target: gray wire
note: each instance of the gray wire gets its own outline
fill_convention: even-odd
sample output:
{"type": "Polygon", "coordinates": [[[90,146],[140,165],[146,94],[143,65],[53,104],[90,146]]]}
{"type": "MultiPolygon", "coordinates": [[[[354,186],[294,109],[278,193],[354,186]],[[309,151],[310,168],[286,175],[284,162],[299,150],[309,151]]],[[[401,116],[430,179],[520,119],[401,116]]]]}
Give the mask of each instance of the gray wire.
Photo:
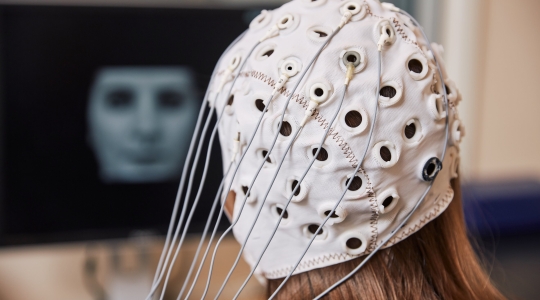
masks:
{"type": "MultiPolygon", "coordinates": [[[[223,202],[215,225],[213,231],[199,267],[194,280],[186,297],[187,298],[190,296],[196,283],[197,282],[205,260],[208,254],[211,243],[217,231],[221,218],[224,208],[225,202],[223,202]]],[[[265,113],[266,113],[267,109],[265,109],[261,114],[255,129],[246,148],[239,161],[232,176],[231,180],[227,189],[225,190],[230,190],[234,179],[242,161],[247,153],[247,151],[250,147],[252,143],[259,128],[265,113]]],[[[271,103],[274,98],[272,94],[268,102],[268,107],[271,103]]],[[[255,47],[251,50],[255,49],[256,45],[255,47]]]]}
{"type": "MultiPolygon", "coordinates": [[[[220,221],[221,221],[221,214],[225,206],[225,202],[222,203],[220,213],[214,229],[211,236],[210,241],[206,249],[204,254],[203,259],[195,277],[193,284],[190,289],[188,293],[188,298],[191,293],[195,283],[198,280],[202,266],[208,254],[209,248],[214,236],[220,221]]],[[[231,182],[226,190],[230,190],[232,183],[237,172],[241,162],[243,161],[248,149],[250,148],[258,129],[267,110],[265,109],[261,114],[257,123],[255,131],[252,135],[250,139],[246,149],[240,158],[240,159],[231,179],[231,182]]],[[[184,281],[179,296],[180,297],[183,292],[191,274],[189,272],[188,275],[184,281]]],[[[197,259],[194,259],[190,268],[191,271],[197,259]]],[[[268,102],[269,106],[273,98],[272,95],[268,102]]],[[[216,193],[216,199],[220,194],[221,193],[216,193]]],[[[203,234],[206,235],[207,228],[203,234]]],[[[211,219],[211,215],[210,215],[208,219],[211,219]]]]}
{"type": "MultiPolygon", "coordinates": [[[[333,32],[321,46],[306,68],[302,73],[299,79],[295,85],[290,95],[287,100],[286,105],[284,106],[280,121],[279,126],[281,126],[287,108],[290,101],[294,94],[294,92],[297,88],[307,72],[318,57],[324,48],[328,43],[340,30],[339,26],[338,29],[333,32]]],[[[258,171],[250,187],[247,192],[236,220],[227,230],[221,237],[217,244],[213,253],[207,282],[204,293],[202,298],[204,299],[208,291],[209,286],[212,274],[213,266],[218,248],[226,233],[228,233],[236,223],[240,216],[250,191],[256,179],[259,172],[258,171]]],[[[262,167],[271,153],[280,132],[276,132],[272,146],[269,150],[262,163],[259,169],[259,171],[262,167]]],[[[205,262],[201,261],[201,266],[205,262]]],[[[213,229],[216,230],[217,226],[213,229]]],[[[232,185],[232,180],[230,184],[232,185]]],[[[220,215],[218,219],[222,216],[220,215]]],[[[194,285],[193,283],[192,289],[194,285]]]]}
{"type": "MultiPolygon", "coordinates": [[[[224,112],[228,102],[225,101],[215,125],[212,132],[207,150],[207,154],[203,173],[196,200],[195,201],[190,212],[190,214],[194,212],[195,209],[204,185],[209,165],[210,158],[210,154],[215,138],[218,128],[220,122],[224,115],[224,112]]],[[[235,84],[237,79],[241,76],[237,75],[242,71],[247,61],[247,58],[250,57],[253,52],[260,42],[252,48],[240,66],[238,73],[234,78],[232,83],[227,94],[227,98],[230,95],[235,84]]],[[[194,177],[196,166],[193,166],[190,176],[190,180],[188,184],[188,188],[186,194],[186,203],[190,195],[194,177]]],[[[171,271],[180,249],[182,245],[183,239],[179,243],[178,247],[170,266],[169,267],[168,274],[169,276],[171,271]]],[[[182,237],[184,237],[188,227],[190,223],[186,223],[183,233],[182,237]]],[[[179,223],[175,234],[175,238],[177,237],[180,229],[181,223],[179,223]]],[[[197,155],[200,154],[201,149],[203,148],[201,142],[197,150],[197,155]]],[[[163,299],[165,288],[168,282],[165,282],[161,297],[160,299],[163,299]]],[[[217,104],[219,93],[218,93],[214,102],[213,109],[217,104]]]]}
{"type": "MultiPolygon", "coordinates": [[[[153,286],[150,293],[153,296],[159,285],[159,284],[163,278],[164,273],[167,268],[165,267],[169,261],[173,248],[176,243],[177,238],[184,219],[186,210],[183,209],[181,213],[179,222],[177,223],[177,227],[174,234],[172,241],[165,260],[165,266],[161,269],[160,274],[157,281],[153,286]]],[[[196,163],[194,163],[191,170],[189,179],[188,186],[184,200],[184,204],[188,202],[191,191],[192,183],[194,172],[197,166],[196,163]]],[[[212,114],[214,110],[214,106],[210,110],[201,134],[201,136],[205,136],[209,126],[211,119],[212,114]]],[[[200,150],[204,141],[205,140],[201,138],[199,141],[195,157],[194,162],[197,162],[200,156],[200,150]]],[[[165,285],[162,291],[162,296],[165,290],[165,285]]],[[[150,294],[147,299],[151,298],[150,294]]]]}
{"type": "MultiPolygon", "coordinates": [[[[212,83],[211,81],[203,99],[194,132],[191,140],[189,149],[185,161],[180,182],[175,201],[172,214],[167,233],[166,239],[156,270],[153,281],[153,285],[157,282],[159,274],[163,265],[165,254],[168,248],[170,243],[175,221],[178,211],[180,200],[184,185],[190,160],[193,153],[194,146],[196,142],[196,138],[199,132],[203,114],[206,108],[206,102],[209,95],[210,87],[212,83]]],[[[224,53],[225,53],[234,45],[245,35],[247,31],[245,31],[234,41],[229,45],[224,53]]],[[[212,73],[212,77],[210,78],[215,78],[217,68],[222,60],[223,54],[219,59],[217,64],[212,73]]],[[[186,208],[186,204],[184,202],[184,209],[186,208]]]]}
{"type": "MultiPolygon", "coordinates": [[[[219,247],[222,241],[225,237],[232,229],[237,223],[245,205],[247,198],[250,193],[253,186],[258,176],[266,161],[271,153],[279,135],[279,130],[275,136],[272,146],[268,151],[261,164],[254,178],[251,183],[249,188],[245,196],[240,209],[238,213],[238,216],[222,235],[220,237],[215,247],[213,252],[209,269],[209,273],[206,286],[203,294],[202,299],[204,299],[208,291],[216,255],[219,247]]],[[[280,128],[283,120],[286,109],[288,105],[288,101],[284,107],[280,122],[278,128],[280,128]]],[[[215,230],[219,222],[219,221],[216,223],[215,230]]],[[[232,185],[232,181],[231,179],[230,185],[232,185]]],[[[243,154],[247,153],[247,149],[245,153],[243,154]]]]}
{"type": "MultiPolygon", "coordinates": [[[[252,225],[243,243],[235,261],[219,290],[215,297],[216,300],[219,297],[231,276],[239,261],[248,239],[264,206],[264,204],[281,168],[284,161],[288,153],[294,142],[299,135],[303,128],[302,125],[296,132],[292,138],[275,172],[270,185],[268,188],[264,198],[255,217],[255,220],[252,225]]],[[[249,196],[249,189],[248,194],[249,196]]]]}
{"type": "MultiPolygon", "coordinates": [[[[179,231],[184,219],[193,181],[194,171],[196,169],[201,149],[202,151],[201,143],[206,135],[206,129],[203,129],[203,131],[196,154],[196,157],[193,163],[187,190],[183,206],[174,236],[169,246],[166,240],[160,261],[163,262],[162,258],[165,251],[166,246],[168,246],[167,253],[164,263],[158,265],[156,272],[160,274],[156,281],[156,276],[155,275],[152,288],[146,299],[150,300],[156,291],[163,276],[165,270],[164,265],[167,265],[171,253],[178,236],[179,231]]],[[[171,219],[167,236],[170,241],[171,230],[178,211],[179,203],[185,182],[187,171],[187,165],[192,153],[188,152],[188,157],[184,166],[181,181],[175,202],[175,205],[173,209],[173,215],[171,219]]],[[[224,53],[226,53],[245,35],[247,31],[245,31],[228,46],[224,53]]],[[[213,109],[215,108],[215,102],[208,115],[205,127],[206,128],[212,116],[213,109]]],[[[224,54],[222,54],[212,74],[212,79],[215,76],[217,68],[222,60],[224,54]]],[[[196,135],[195,134],[190,145],[190,151],[192,152],[196,135]]],[[[203,102],[203,106],[204,106],[210,90],[210,84],[203,102]]],[[[233,83],[229,92],[230,95],[234,83],[239,76],[235,76],[233,83]]],[[[220,117],[217,122],[216,127],[220,120],[226,105],[225,103],[220,117]]],[[[215,100],[216,102],[219,95],[219,90],[215,100]]],[[[201,126],[198,119],[197,126],[201,126]]],[[[213,141],[213,137],[210,142],[211,144],[213,141]]],[[[205,169],[208,167],[205,164],[205,169]]]]}
{"type": "MultiPolygon", "coordinates": [[[[432,187],[434,179],[427,188],[418,202],[406,217],[393,232],[389,236],[365,258],[356,268],[343,278],[337,282],[315,298],[317,300],[322,298],[332,290],[350,278],[361,268],[365,265],[365,263],[393,237],[408,221],[418,208],[423,202],[426,196],[432,187]]],[[[400,10],[401,13],[409,17],[421,31],[424,38],[425,39],[429,49],[432,53],[437,66],[438,72],[441,79],[441,83],[443,91],[443,95],[445,100],[446,117],[445,122],[445,141],[442,153],[442,157],[441,161],[443,161],[447,150],[449,129],[449,107],[444,80],[439,63],[436,58],[430,43],[423,29],[415,19],[408,13],[400,10]]]]}
{"type": "Polygon", "coordinates": [[[405,11],[401,10],[399,12],[406,16],[410,18],[413,22],[420,30],[426,42],[429,49],[432,53],[435,61],[440,78],[443,92],[443,96],[445,101],[446,116],[445,123],[446,128],[445,129],[445,146],[443,149],[441,161],[442,159],[443,161],[447,150],[447,144],[449,133],[449,105],[447,97],[447,92],[445,83],[441,68],[433,50],[430,42],[422,27],[415,18],[405,11]]]}
{"type": "Polygon", "coordinates": [[[172,214],[167,233],[166,239],[156,270],[153,281],[153,285],[156,283],[162,267],[165,258],[165,254],[169,246],[176,218],[178,211],[180,200],[184,185],[187,172],[193,151],[200,128],[202,121],[203,114],[206,109],[206,104],[208,93],[207,92],[202,102],[194,132],[191,140],[190,145],[187,156],[185,161],[181,178],[175,201],[172,214]]]}
{"type": "MultiPolygon", "coordinates": [[[[273,238],[278,229],[283,217],[297,190],[300,186],[304,179],[307,175],[315,161],[327,137],[333,123],[337,117],[341,108],[347,91],[348,85],[346,85],[340,101],[338,108],[332,118],[327,129],[322,137],[317,150],[310,162],[309,166],[298,181],[289,198],[279,218],[269,239],[262,252],[259,256],[257,260],[250,273],[242,285],[237,292],[233,299],[237,299],[240,294],[243,290],[253,275],[262,258],[273,238]]],[[[242,247],[241,251],[243,250],[244,246],[247,242],[247,238],[242,247]]]]}
{"type": "Polygon", "coordinates": [[[226,173],[221,182],[215,197],[209,214],[209,218],[208,218],[204,228],[203,233],[194,256],[192,263],[188,272],[185,279],[180,292],[177,298],[179,300],[184,292],[187,285],[186,285],[189,280],[194,269],[195,264],[199,255],[211,222],[213,216],[221,195],[223,188],[225,182],[234,161],[231,161],[226,173]]]}
{"type": "Polygon", "coordinates": [[[307,246],[303,253],[287,276],[274,292],[269,299],[273,299],[288,280],[292,275],[309,249],[311,245],[316,238],[322,228],[334,213],[337,208],[348,190],[353,181],[352,179],[358,172],[364,160],[370,145],[378,114],[378,104],[380,85],[381,76],[382,54],[381,52],[378,52],[378,73],[377,82],[376,97],[376,102],[373,121],[371,125],[369,134],[368,139],[365,150],[361,159],[358,163],[354,171],[351,175],[351,180],[348,180],[347,185],[342,194],[340,198],[336,204],[327,216],[323,222],[317,229],[307,246]]]}
{"type": "MultiPolygon", "coordinates": [[[[205,182],[211,157],[210,155],[218,128],[220,121],[224,115],[224,111],[227,105],[226,101],[221,110],[221,112],[211,134],[209,143],[207,150],[203,172],[196,197],[193,203],[179,242],[175,253],[169,267],[160,299],[163,299],[166,288],[171,272],[184,240],[192,218],[198,204],[205,182]]],[[[186,199],[188,199],[190,195],[196,169],[195,167],[191,169],[190,179],[186,195],[186,199]]],[[[236,76],[231,86],[227,95],[231,93],[236,80],[240,76],[236,76]]],[[[198,155],[203,147],[202,144],[203,140],[201,139],[198,149],[197,154],[198,155]]],[[[213,108],[217,105],[218,93],[214,102],[213,108]]],[[[247,59],[243,63],[238,72],[241,72],[247,59]]],[[[206,132],[206,126],[212,118],[208,118],[208,122],[202,132],[206,132]]],[[[248,56],[253,52],[254,47],[248,56]]],[[[214,109],[211,109],[210,113],[212,113],[214,109]]],[[[195,160],[199,160],[197,156],[195,160]]],[[[178,230],[181,228],[178,225],[178,230]]]]}
{"type": "MultiPolygon", "coordinates": [[[[164,260],[166,251],[168,249],[178,210],[181,196],[185,182],[187,172],[193,151],[197,136],[199,132],[203,114],[206,108],[206,102],[209,95],[210,87],[212,83],[211,81],[207,90],[205,93],[194,131],[190,144],[190,145],[183,169],[181,178],[174,205],[172,214],[167,233],[166,239],[156,270],[153,281],[153,286],[156,282],[159,274],[163,265],[164,260]]],[[[225,53],[234,45],[245,35],[247,30],[236,39],[228,46],[224,53],[225,53]]],[[[222,54],[217,63],[212,73],[211,78],[215,78],[217,68],[222,60],[224,54],[222,54]]]]}
{"type": "Polygon", "coordinates": [[[416,210],[431,188],[432,186],[432,182],[425,191],[420,201],[419,200],[413,209],[409,214],[391,234],[389,237],[388,237],[368,255],[356,268],[347,275],[313,299],[317,300],[322,298],[332,290],[347,280],[351,277],[367,263],[367,261],[391,239],[404,225],[409,219],[412,214],[416,210]]]}
{"type": "MultiPolygon", "coordinates": [[[[174,256],[169,267],[162,291],[161,298],[162,300],[170,277],[170,275],[173,267],[175,263],[184,240],[191,221],[193,217],[194,213],[199,201],[202,192],[202,188],[204,184],[204,178],[206,178],[206,173],[207,169],[205,169],[202,178],[196,198],[193,204],[187,220],[180,240],[174,256]]],[[[234,161],[231,161],[221,182],[209,215],[209,220],[211,220],[216,206],[217,200],[221,194],[222,189],[227,176],[228,176],[229,172],[234,161]]],[[[211,147],[208,147],[207,160],[210,160],[210,155],[211,147]]],[[[206,234],[201,237],[200,245],[203,242],[206,234]]],[[[210,222],[208,222],[205,228],[206,231],[210,222]]],[[[197,256],[193,259],[196,260],[197,256]]],[[[208,161],[205,163],[208,164],[208,161]]],[[[198,256],[198,253],[195,254],[198,256]]]]}

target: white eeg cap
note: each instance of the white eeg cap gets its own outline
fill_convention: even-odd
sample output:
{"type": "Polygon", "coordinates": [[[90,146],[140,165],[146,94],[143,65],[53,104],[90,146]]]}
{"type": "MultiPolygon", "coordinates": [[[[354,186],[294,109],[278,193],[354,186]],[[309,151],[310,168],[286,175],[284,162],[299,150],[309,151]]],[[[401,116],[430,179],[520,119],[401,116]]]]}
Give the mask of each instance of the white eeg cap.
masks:
{"type": "MultiPolygon", "coordinates": [[[[324,49],[295,92],[287,109],[284,120],[293,132],[299,128],[310,100],[311,87],[317,84],[327,89],[329,97],[319,105],[290,150],[246,245],[244,256],[251,266],[263,250],[298,179],[307,167],[332,114],[337,110],[346,72],[344,56],[349,52],[356,54],[355,74],[351,81],[342,107],[319,156],[287,209],[287,213],[255,273],[271,279],[286,276],[309,243],[313,233],[336,203],[349,180],[354,180],[343,201],[310,248],[295,273],[303,272],[343,262],[369,253],[387,237],[413,208],[436,175],[433,186],[424,201],[408,222],[385,247],[390,246],[408,237],[444,211],[454,196],[449,180],[456,178],[462,129],[455,109],[461,97],[456,87],[448,84],[449,122],[448,148],[440,172],[436,174],[442,149],[445,144],[445,118],[443,90],[434,58],[435,54],[443,72],[445,82],[449,82],[441,57],[442,47],[433,45],[434,53],[430,52],[420,32],[408,18],[377,1],[295,0],[273,11],[264,11],[252,22],[246,35],[225,56],[212,89],[217,89],[233,57],[248,59],[232,91],[233,99],[222,93],[217,100],[217,107],[231,103],[219,127],[224,165],[228,164],[235,147],[234,138],[240,130],[240,151],[245,151],[246,139],[253,134],[264,104],[283,74],[282,64],[293,61],[303,71],[318,48],[340,23],[348,7],[355,10],[341,30],[324,49]],[[367,155],[357,178],[347,178],[358,164],[367,144],[376,101],[380,107],[367,155]],[[381,96],[376,99],[378,45],[383,47],[382,55],[381,96]],[[267,31],[268,35],[249,58],[246,53],[267,31]],[[346,114],[355,116],[355,122],[345,121],[346,114]]],[[[277,132],[282,109],[297,78],[291,77],[277,93],[266,114],[233,182],[236,198],[233,218],[240,218],[233,232],[238,241],[243,242],[259,208],[276,169],[276,163],[283,155],[293,135],[281,134],[251,191],[242,213],[238,217],[238,210],[244,199],[244,194],[277,132]]],[[[225,86],[226,91],[230,86],[230,81],[225,86]]]]}

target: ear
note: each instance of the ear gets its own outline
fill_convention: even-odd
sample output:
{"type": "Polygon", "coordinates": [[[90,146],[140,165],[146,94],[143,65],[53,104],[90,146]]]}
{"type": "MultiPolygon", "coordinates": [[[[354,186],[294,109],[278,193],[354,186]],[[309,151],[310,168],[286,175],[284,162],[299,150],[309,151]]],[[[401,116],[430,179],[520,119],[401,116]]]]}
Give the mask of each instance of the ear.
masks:
{"type": "Polygon", "coordinates": [[[232,219],[234,208],[235,201],[236,197],[236,194],[232,189],[228,194],[226,198],[224,207],[224,211],[230,222],[232,219]]]}

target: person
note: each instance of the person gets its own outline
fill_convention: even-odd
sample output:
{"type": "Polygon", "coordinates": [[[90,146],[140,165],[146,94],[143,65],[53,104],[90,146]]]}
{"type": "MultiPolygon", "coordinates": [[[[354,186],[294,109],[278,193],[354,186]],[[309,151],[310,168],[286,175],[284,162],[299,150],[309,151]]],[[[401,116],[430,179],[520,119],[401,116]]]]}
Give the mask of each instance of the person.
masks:
{"type": "MultiPolygon", "coordinates": [[[[212,284],[220,286],[216,300],[223,291],[242,256],[252,270],[237,292],[238,297],[252,276],[267,284],[269,299],[319,299],[324,296],[332,299],[505,299],[489,280],[467,238],[461,205],[459,178],[460,147],[463,131],[457,108],[461,100],[459,90],[447,74],[441,46],[430,43],[412,16],[392,5],[374,0],[326,1],[294,0],[273,11],[264,11],[253,20],[248,31],[223,54],[209,88],[213,107],[217,108],[224,170],[223,191],[216,195],[232,225],[221,235],[213,251],[204,296],[212,284]],[[220,283],[212,283],[212,273],[221,240],[231,231],[241,247],[227,277],[220,283]]],[[[210,242],[204,253],[201,269],[210,246],[210,242]]],[[[198,272],[192,282],[199,281],[198,272]]],[[[217,225],[211,235],[215,236],[217,225]]]]}
{"type": "Polygon", "coordinates": [[[98,71],[90,91],[87,113],[88,133],[88,141],[98,161],[100,179],[106,183],[145,183],[160,182],[177,178],[181,172],[182,162],[187,151],[186,141],[193,128],[198,110],[197,91],[195,85],[193,72],[188,67],[105,67],[98,71]]]}

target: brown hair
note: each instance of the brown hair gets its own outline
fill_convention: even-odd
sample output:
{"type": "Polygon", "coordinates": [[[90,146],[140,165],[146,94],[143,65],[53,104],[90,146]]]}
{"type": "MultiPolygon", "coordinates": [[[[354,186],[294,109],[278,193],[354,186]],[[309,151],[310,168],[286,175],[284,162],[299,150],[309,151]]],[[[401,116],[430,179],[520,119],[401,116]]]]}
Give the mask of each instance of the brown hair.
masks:
{"type": "MultiPolygon", "coordinates": [[[[447,209],[439,217],[427,224],[416,233],[395,245],[376,253],[355,275],[328,294],[329,299],[487,299],[506,299],[491,282],[474,251],[467,236],[462,208],[461,193],[459,182],[452,183],[455,193],[455,197],[447,209]]],[[[302,273],[291,277],[275,299],[312,299],[353,270],[365,257],[361,257],[356,259],[335,265],[302,273]]],[[[269,295],[275,291],[283,279],[269,280],[268,289],[269,295]]]]}

